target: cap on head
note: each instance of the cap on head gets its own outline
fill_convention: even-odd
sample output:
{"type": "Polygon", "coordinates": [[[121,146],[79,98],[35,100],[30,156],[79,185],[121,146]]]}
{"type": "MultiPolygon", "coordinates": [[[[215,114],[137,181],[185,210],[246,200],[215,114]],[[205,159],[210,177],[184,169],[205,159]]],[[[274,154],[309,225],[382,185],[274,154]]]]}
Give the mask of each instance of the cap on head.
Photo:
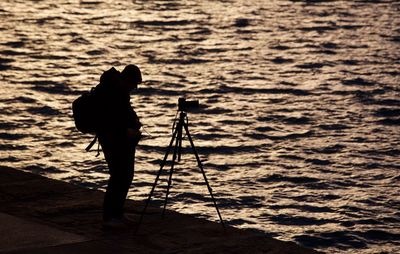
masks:
{"type": "Polygon", "coordinates": [[[131,64],[125,67],[121,73],[121,76],[124,80],[132,82],[136,84],[138,84],[142,82],[142,77],[140,69],[135,65],[131,64]]]}

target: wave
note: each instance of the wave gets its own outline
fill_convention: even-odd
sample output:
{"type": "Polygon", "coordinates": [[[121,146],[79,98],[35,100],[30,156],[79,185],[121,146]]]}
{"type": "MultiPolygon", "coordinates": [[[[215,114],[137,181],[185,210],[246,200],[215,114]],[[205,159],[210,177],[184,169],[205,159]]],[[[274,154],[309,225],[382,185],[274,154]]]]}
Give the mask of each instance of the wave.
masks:
{"type": "Polygon", "coordinates": [[[148,21],[140,20],[139,21],[135,21],[131,23],[131,26],[137,27],[138,26],[185,26],[189,25],[193,23],[193,21],[189,20],[166,20],[168,21],[162,20],[152,20],[148,21]]]}
{"type": "Polygon", "coordinates": [[[61,115],[61,112],[58,110],[48,106],[41,106],[37,107],[31,107],[27,108],[27,111],[32,114],[35,114],[45,116],[50,116],[61,115]]]}
{"type": "Polygon", "coordinates": [[[304,158],[296,155],[292,155],[282,154],[277,156],[280,158],[291,160],[304,160],[304,158]]]}
{"type": "Polygon", "coordinates": [[[321,181],[319,179],[311,177],[303,176],[285,176],[278,174],[272,174],[272,175],[258,179],[259,182],[288,182],[297,184],[301,184],[314,183],[321,181]]]}
{"type": "Polygon", "coordinates": [[[315,206],[311,205],[301,204],[286,204],[284,205],[270,205],[269,208],[272,209],[276,210],[283,209],[295,209],[303,212],[318,213],[331,213],[336,211],[328,207],[315,206]]]}
{"type": "Polygon", "coordinates": [[[0,151],[15,151],[28,150],[28,147],[26,145],[22,145],[6,144],[0,144],[0,151]]]}
{"type": "Polygon", "coordinates": [[[266,135],[267,138],[273,140],[285,140],[294,139],[305,138],[313,136],[314,132],[315,131],[310,130],[305,132],[299,133],[293,133],[285,135],[266,135]]]}
{"type": "Polygon", "coordinates": [[[383,125],[393,125],[397,126],[400,125],[400,118],[387,118],[379,120],[376,122],[383,125]]]}
{"type": "MultiPolygon", "coordinates": [[[[196,149],[198,153],[203,154],[221,154],[225,155],[232,154],[249,153],[253,153],[255,154],[262,151],[261,150],[262,148],[258,146],[248,146],[243,145],[239,146],[196,146],[196,149]]],[[[160,147],[161,146],[156,146],[144,145],[140,144],[140,149],[148,152],[152,151],[153,152],[165,152],[166,148],[166,146],[160,147]]],[[[188,154],[192,153],[192,151],[190,147],[182,147],[182,153],[184,154],[188,154]]],[[[196,137],[197,139],[197,134],[196,137]]]]}
{"type": "Polygon", "coordinates": [[[1,122],[0,123],[0,129],[7,130],[14,130],[18,128],[21,128],[21,124],[19,123],[2,122],[1,122]]]}
{"type": "Polygon", "coordinates": [[[400,106],[400,100],[396,99],[374,99],[369,103],[373,104],[385,106],[400,106]]]}
{"type": "Polygon", "coordinates": [[[0,133],[0,139],[9,140],[19,140],[24,138],[30,135],[25,134],[11,133],[0,133]]]}
{"type": "Polygon", "coordinates": [[[281,214],[283,215],[279,215],[269,216],[270,220],[280,225],[292,225],[301,226],[318,225],[322,225],[332,223],[338,223],[338,221],[333,219],[325,219],[321,218],[321,219],[314,218],[301,216],[293,216],[287,215],[281,214]]]}
{"type": "Polygon", "coordinates": [[[30,165],[23,168],[24,170],[38,174],[55,173],[64,173],[68,171],[62,170],[52,166],[48,167],[43,165],[30,165]]]}
{"type": "Polygon", "coordinates": [[[86,52],[86,54],[90,55],[91,56],[95,56],[107,54],[109,52],[105,49],[98,49],[94,50],[91,50],[86,52]]]}
{"type": "Polygon", "coordinates": [[[336,232],[323,233],[311,236],[309,235],[299,235],[294,237],[294,240],[304,246],[312,248],[319,248],[331,246],[337,246],[341,249],[355,248],[359,249],[360,248],[365,248],[367,245],[363,240],[353,235],[348,231],[334,231],[336,232]]]}
{"type": "Polygon", "coordinates": [[[246,27],[250,25],[251,23],[251,21],[249,19],[245,18],[237,18],[234,23],[234,26],[237,27],[246,27]]]}
{"type": "Polygon", "coordinates": [[[27,44],[23,41],[8,41],[10,42],[1,43],[2,45],[14,48],[22,48],[27,44]]]}
{"type": "Polygon", "coordinates": [[[317,127],[324,130],[336,130],[338,131],[351,128],[350,126],[343,124],[320,124],[322,125],[318,125],[317,127]]]}
{"type": "Polygon", "coordinates": [[[400,238],[400,234],[382,230],[377,230],[372,230],[360,231],[356,230],[352,231],[346,230],[330,232],[322,233],[318,234],[314,236],[305,235],[295,236],[295,240],[305,246],[314,248],[318,247],[337,246],[342,249],[353,248],[365,248],[367,245],[367,243],[385,243],[388,241],[398,241],[400,238]]]}
{"type": "Polygon", "coordinates": [[[325,147],[310,149],[314,152],[318,154],[322,153],[323,154],[332,154],[340,152],[347,147],[344,145],[339,144],[335,144],[335,145],[325,147]]]}
{"type": "Polygon", "coordinates": [[[98,5],[104,3],[101,1],[88,1],[84,0],[86,1],[81,0],[79,3],[81,5],[98,5]]]}
{"type": "Polygon", "coordinates": [[[306,159],[305,161],[306,163],[310,163],[316,165],[324,166],[333,164],[334,163],[329,160],[315,159],[306,159]]]}
{"type": "Polygon", "coordinates": [[[31,89],[35,91],[44,92],[50,94],[71,95],[80,94],[80,92],[71,90],[69,86],[68,86],[64,83],[47,80],[33,80],[29,81],[24,81],[20,82],[23,84],[27,84],[32,85],[31,89]]]}
{"type": "MultiPolygon", "coordinates": [[[[225,125],[247,125],[251,123],[251,121],[243,120],[220,120],[217,122],[219,122],[225,125]]],[[[258,130],[261,131],[262,131],[262,129],[258,130]]]]}
{"type": "Polygon", "coordinates": [[[6,49],[8,50],[0,50],[0,55],[11,56],[15,56],[25,55],[29,54],[25,51],[20,51],[12,50],[6,49]]]}
{"type": "Polygon", "coordinates": [[[375,83],[370,81],[368,81],[362,78],[357,78],[353,79],[343,80],[342,83],[343,85],[356,86],[371,86],[375,85],[375,83]]]}
{"type": "Polygon", "coordinates": [[[377,110],[374,115],[380,117],[395,117],[400,116],[400,109],[385,108],[381,108],[377,110]]]}
{"type": "Polygon", "coordinates": [[[273,59],[270,61],[276,64],[282,64],[289,63],[293,63],[294,61],[293,59],[280,57],[277,57],[273,59]]]}
{"type": "MultiPolygon", "coordinates": [[[[311,118],[303,116],[298,117],[279,115],[271,115],[269,116],[263,117],[259,117],[258,116],[257,121],[264,122],[281,122],[290,125],[302,125],[309,124],[312,122],[311,118]]],[[[267,126],[265,130],[269,130],[267,126]]]]}
{"type": "Polygon", "coordinates": [[[231,86],[223,85],[218,88],[214,89],[202,89],[197,92],[202,93],[233,93],[249,95],[262,94],[289,94],[299,96],[308,96],[313,94],[311,91],[299,89],[285,88],[253,88],[237,87],[231,86]]]}
{"type": "Polygon", "coordinates": [[[191,58],[189,57],[185,59],[169,58],[171,59],[162,58],[158,58],[153,55],[148,55],[148,58],[149,62],[159,64],[168,64],[185,65],[198,64],[210,62],[211,60],[200,58],[191,58]]]}
{"type": "Polygon", "coordinates": [[[77,36],[79,37],[76,37],[70,40],[70,43],[77,44],[85,44],[83,45],[91,44],[89,43],[91,42],[83,37],[77,36]]]}
{"type": "Polygon", "coordinates": [[[302,64],[299,64],[294,67],[296,67],[302,69],[319,69],[325,66],[332,66],[332,64],[330,63],[306,63],[302,64]]]}
{"type": "Polygon", "coordinates": [[[3,64],[0,63],[0,71],[3,71],[8,70],[13,68],[11,65],[3,64]]]}

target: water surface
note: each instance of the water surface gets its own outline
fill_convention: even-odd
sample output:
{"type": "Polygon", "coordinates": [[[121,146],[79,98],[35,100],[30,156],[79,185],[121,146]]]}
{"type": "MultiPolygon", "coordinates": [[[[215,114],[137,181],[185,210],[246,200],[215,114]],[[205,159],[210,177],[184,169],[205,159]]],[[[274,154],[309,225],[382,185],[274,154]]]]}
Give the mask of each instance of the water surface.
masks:
{"type": "MultiPolygon", "coordinates": [[[[0,107],[0,158],[1,164],[97,189],[105,189],[108,174],[104,160],[84,151],[92,136],[76,132],[71,116],[71,103],[79,94],[97,84],[101,73],[112,66],[121,70],[126,64],[135,63],[142,69],[144,81],[136,95],[132,95],[132,103],[152,138],[143,140],[138,148],[135,181],[129,196],[135,200],[146,199],[171,136],[171,128],[176,112],[176,100],[182,96],[200,100],[201,110],[189,113],[190,129],[224,218],[231,225],[258,230],[282,240],[295,241],[302,245],[333,253],[400,253],[400,158],[400,93],[399,89],[400,53],[400,4],[396,1],[293,1],[229,0],[223,1],[80,1],[64,0],[20,1],[2,0],[0,4],[0,107]]],[[[182,160],[175,172],[169,208],[213,220],[218,219],[195,161],[185,141],[182,160]]],[[[164,174],[156,195],[156,203],[162,200],[168,175],[164,174]]]]}

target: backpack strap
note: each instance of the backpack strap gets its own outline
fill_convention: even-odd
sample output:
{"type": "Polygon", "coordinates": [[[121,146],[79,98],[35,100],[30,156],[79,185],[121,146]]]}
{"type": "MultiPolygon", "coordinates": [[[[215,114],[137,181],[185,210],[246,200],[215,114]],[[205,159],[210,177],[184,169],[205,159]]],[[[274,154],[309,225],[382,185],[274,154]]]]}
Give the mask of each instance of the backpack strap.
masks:
{"type": "MultiPolygon", "coordinates": [[[[98,136],[96,135],[92,141],[90,143],[85,149],[88,153],[90,150],[95,144],[97,142],[98,136]]],[[[96,157],[98,157],[100,154],[100,144],[98,144],[96,157]]]]}

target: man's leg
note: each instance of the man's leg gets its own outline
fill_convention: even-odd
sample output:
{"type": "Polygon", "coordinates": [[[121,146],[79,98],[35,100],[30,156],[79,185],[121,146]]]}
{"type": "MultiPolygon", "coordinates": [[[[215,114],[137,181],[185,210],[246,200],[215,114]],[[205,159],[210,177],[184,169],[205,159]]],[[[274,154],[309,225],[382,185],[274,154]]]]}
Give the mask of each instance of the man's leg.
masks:
{"type": "Polygon", "coordinates": [[[110,160],[109,166],[110,170],[110,177],[107,188],[104,200],[104,218],[105,220],[113,218],[120,219],[123,215],[123,209],[128,192],[133,179],[134,169],[134,153],[125,151],[121,151],[120,153],[110,160]]]}

